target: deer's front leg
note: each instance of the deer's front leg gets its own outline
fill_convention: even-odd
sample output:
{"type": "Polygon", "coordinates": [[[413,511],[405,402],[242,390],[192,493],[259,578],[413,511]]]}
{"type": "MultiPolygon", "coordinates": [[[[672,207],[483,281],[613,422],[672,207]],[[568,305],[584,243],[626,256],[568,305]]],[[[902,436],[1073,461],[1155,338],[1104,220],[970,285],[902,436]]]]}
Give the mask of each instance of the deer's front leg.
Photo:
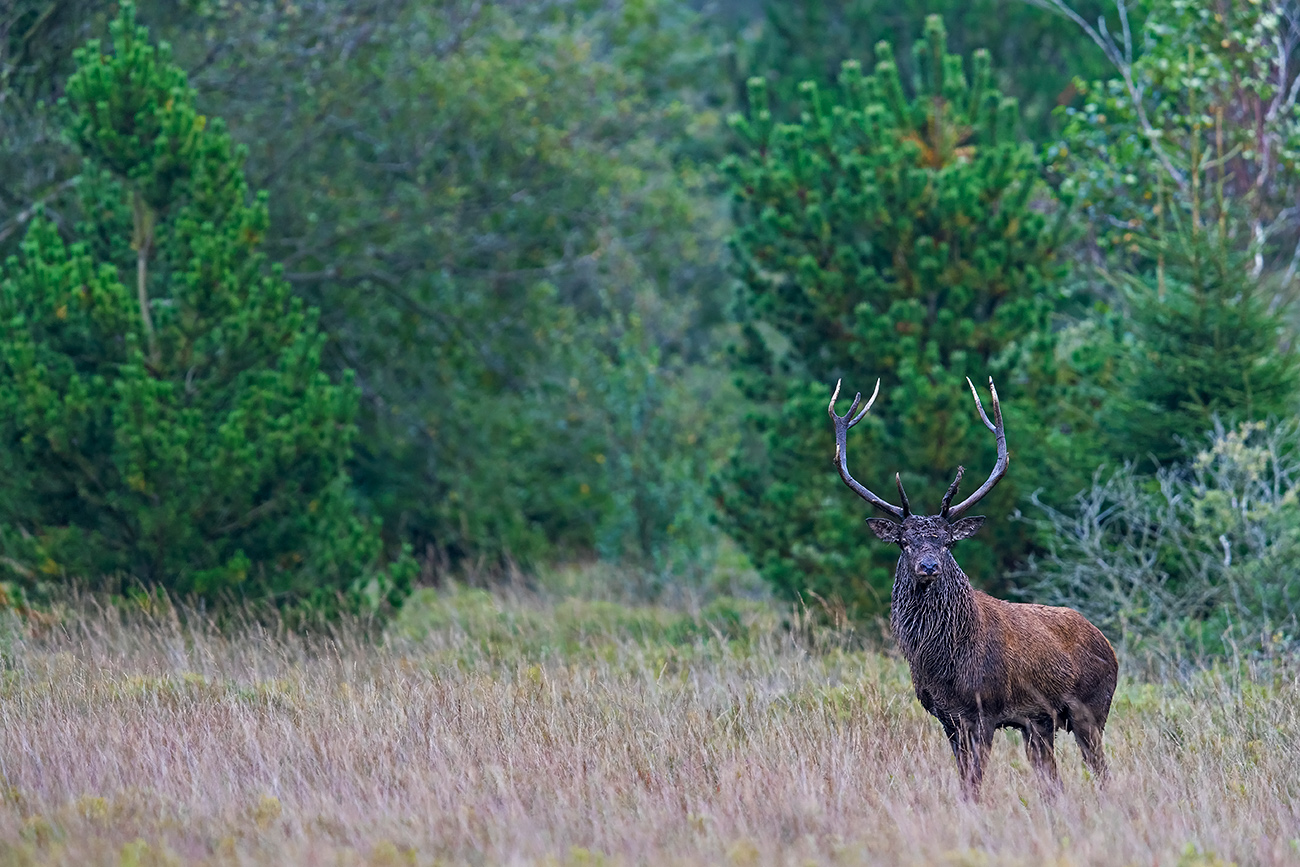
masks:
{"type": "Polygon", "coordinates": [[[1050,796],[1060,792],[1062,787],[1054,757],[1054,724],[1051,719],[1028,722],[1023,731],[1027,760],[1050,796]]]}
{"type": "Polygon", "coordinates": [[[961,720],[956,727],[956,744],[953,749],[957,758],[964,796],[972,801],[978,801],[984,773],[989,759],[993,738],[993,728],[982,720],[969,721],[961,720]]]}
{"type": "Polygon", "coordinates": [[[959,726],[947,716],[930,711],[942,724],[951,749],[960,771],[965,767],[966,761],[959,726]]]}
{"type": "Polygon", "coordinates": [[[976,726],[938,711],[930,707],[926,707],[941,723],[956,762],[964,796],[973,800],[977,800],[984,765],[987,760],[988,748],[981,749],[976,726]]]}

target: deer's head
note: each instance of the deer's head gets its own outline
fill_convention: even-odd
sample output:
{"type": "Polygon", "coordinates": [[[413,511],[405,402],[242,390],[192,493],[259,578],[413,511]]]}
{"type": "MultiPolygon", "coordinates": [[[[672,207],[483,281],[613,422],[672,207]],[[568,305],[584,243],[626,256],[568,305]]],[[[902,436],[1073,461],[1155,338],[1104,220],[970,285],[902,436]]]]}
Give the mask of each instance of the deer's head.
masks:
{"type": "Polygon", "coordinates": [[[985,521],[981,516],[961,517],[1000,481],[1009,466],[1003,419],[996,389],[990,377],[989,385],[995,422],[990,421],[972,383],[967,379],[981,420],[995,436],[997,444],[997,461],[988,479],[971,495],[956,505],[951,505],[964,474],[964,467],[958,467],[954,480],[943,497],[939,514],[930,516],[913,515],[899,474],[895,478],[902,506],[893,506],[856,481],[848,472],[846,460],[846,433],[866,416],[879,392],[879,380],[871,397],[861,411],[855,414],[862,400],[858,393],[848,411],[842,417],[833,410],[841,388],[838,382],[827,410],[834,423],[836,436],[835,464],[846,485],[866,501],[896,519],[870,518],[867,523],[880,540],[899,545],[901,550],[899,570],[911,574],[919,583],[929,583],[956,565],[950,551],[953,544],[974,535],[985,521]]]}

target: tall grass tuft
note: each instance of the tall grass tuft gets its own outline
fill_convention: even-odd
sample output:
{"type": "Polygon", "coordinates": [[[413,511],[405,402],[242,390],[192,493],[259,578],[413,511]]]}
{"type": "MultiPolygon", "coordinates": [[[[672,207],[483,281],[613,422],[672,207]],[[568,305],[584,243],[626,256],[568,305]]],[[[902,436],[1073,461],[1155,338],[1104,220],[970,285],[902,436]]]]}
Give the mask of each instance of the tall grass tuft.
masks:
{"type": "Polygon", "coordinates": [[[982,805],[964,803],[943,733],[913,698],[905,665],[892,656],[822,639],[817,649],[758,606],[724,603],[698,614],[575,601],[556,603],[453,589],[421,592],[382,642],[346,625],[309,639],[254,623],[222,630],[194,612],[85,607],[51,628],[6,620],[0,692],[0,864],[751,864],[826,863],[863,864],[1300,864],[1300,670],[1281,660],[1254,660],[1163,684],[1122,679],[1106,738],[1114,776],[1104,794],[1087,779],[1072,742],[1058,743],[1066,794],[1054,803],[1041,797],[1017,737],[999,737],[982,805]]]}

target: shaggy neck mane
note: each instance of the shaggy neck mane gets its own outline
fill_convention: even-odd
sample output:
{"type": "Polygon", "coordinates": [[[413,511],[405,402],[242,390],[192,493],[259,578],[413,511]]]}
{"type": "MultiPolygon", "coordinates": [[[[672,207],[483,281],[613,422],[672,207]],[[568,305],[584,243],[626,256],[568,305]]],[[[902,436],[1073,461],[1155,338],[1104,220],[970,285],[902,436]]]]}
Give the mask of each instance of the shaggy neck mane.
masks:
{"type": "Polygon", "coordinates": [[[927,670],[950,670],[953,658],[971,646],[978,623],[974,592],[969,579],[949,554],[939,577],[925,584],[918,583],[910,568],[906,569],[902,558],[896,571],[892,594],[891,627],[902,652],[912,666],[927,670]]]}

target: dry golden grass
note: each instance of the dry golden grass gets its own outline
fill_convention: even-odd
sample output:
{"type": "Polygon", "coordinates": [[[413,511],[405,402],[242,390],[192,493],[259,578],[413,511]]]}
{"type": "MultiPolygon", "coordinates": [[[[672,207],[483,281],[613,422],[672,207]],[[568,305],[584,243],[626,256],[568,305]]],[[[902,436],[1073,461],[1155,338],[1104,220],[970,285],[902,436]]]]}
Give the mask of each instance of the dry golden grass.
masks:
{"type": "Polygon", "coordinates": [[[1067,794],[1054,804],[1039,796],[1017,737],[999,737],[982,805],[964,804],[939,726],[915,703],[903,664],[883,654],[828,650],[809,654],[752,608],[714,623],[590,602],[546,607],[463,592],[418,598],[384,644],[339,637],[306,641],[245,628],[233,638],[206,627],[184,628],[172,617],[85,613],[51,635],[35,638],[9,626],[0,685],[0,864],[683,864],[890,863],[923,864],[1300,864],[1300,683],[1296,669],[1276,662],[1249,675],[1201,674],[1178,686],[1122,682],[1106,739],[1115,778],[1103,796],[1086,780],[1073,742],[1057,741],[1067,794]]]}

